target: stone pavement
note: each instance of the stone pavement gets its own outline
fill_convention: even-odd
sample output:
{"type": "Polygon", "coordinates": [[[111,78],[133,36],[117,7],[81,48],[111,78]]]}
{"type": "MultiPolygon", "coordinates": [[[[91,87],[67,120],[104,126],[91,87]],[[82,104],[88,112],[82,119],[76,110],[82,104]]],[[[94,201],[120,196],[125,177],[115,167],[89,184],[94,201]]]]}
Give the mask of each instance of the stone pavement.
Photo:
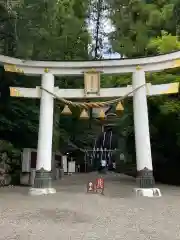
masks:
{"type": "Polygon", "coordinates": [[[105,178],[105,196],[89,194],[85,193],[87,181],[96,178],[97,174],[93,173],[89,174],[83,174],[67,176],[62,180],[55,183],[58,193],[50,196],[41,196],[33,197],[27,195],[28,188],[24,187],[0,188],[0,240],[9,240],[13,239],[28,240],[109,240],[154,240],[158,239],[165,240],[173,240],[180,239],[180,188],[178,187],[163,185],[158,186],[163,194],[163,198],[136,198],[133,193],[132,190],[135,185],[135,181],[130,177],[119,175],[108,174],[105,178]]]}

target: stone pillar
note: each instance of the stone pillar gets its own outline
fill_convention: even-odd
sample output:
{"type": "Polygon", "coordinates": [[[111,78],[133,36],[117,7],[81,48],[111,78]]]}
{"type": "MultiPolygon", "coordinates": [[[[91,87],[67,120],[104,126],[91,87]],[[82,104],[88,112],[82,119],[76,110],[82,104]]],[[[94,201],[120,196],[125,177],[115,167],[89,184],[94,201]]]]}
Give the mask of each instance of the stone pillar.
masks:
{"type": "MultiPolygon", "coordinates": [[[[133,100],[134,120],[135,140],[136,152],[137,174],[137,181],[138,187],[135,192],[143,196],[147,196],[151,197],[155,195],[161,195],[159,189],[154,188],[154,182],[151,151],[150,138],[149,129],[148,110],[147,105],[146,86],[143,86],[133,93],[133,100]]],[[[145,84],[145,72],[141,69],[137,70],[133,73],[133,90],[145,84]]]]}
{"type": "MultiPolygon", "coordinates": [[[[36,169],[36,174],[33,187],[30,190],[30,194],[33,195],[40,195],[54,193],[56,192],[56,190],[52,188],[52,174],[51,170],[52,164],[52,146],[53,124],[53,119],[54,101],[53,96],[45,91],[42,90],[41,96],[40,107],[39,131],[38,138],[37,158],[36,169]]],[[[52,92],[54,91],[54,76],[50,73],[44,73],[42,76],[42,88],[46,89],[52,92]]]]}

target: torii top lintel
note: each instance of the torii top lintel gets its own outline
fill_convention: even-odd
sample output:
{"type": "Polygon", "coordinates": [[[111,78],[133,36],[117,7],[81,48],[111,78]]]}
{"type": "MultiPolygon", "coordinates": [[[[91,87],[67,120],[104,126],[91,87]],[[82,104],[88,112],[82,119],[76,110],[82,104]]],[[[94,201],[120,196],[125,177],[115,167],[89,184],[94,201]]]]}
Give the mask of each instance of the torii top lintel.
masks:
{"type": "Polygon", "coordinates": [[[36,61],[24,60],[10,57],[2,55],[0,55],[0,64],[9,66],[14,65],[17,71],[18,72],[22,72],[29,75],[40,75],[44,73],[45,69],[49,71],[55,75],[83,75],[87,70],[94,69],[105,74],[115,74],[122,73],[133,72],[137,69],[141,69],[141,68],[145,71],[158,71],[166,69],[180,67],[180,51],[170,53],[146,58],[126,59],[99,60],[95,61],[58,61],[60,62],[52,61],[36,61]]]}

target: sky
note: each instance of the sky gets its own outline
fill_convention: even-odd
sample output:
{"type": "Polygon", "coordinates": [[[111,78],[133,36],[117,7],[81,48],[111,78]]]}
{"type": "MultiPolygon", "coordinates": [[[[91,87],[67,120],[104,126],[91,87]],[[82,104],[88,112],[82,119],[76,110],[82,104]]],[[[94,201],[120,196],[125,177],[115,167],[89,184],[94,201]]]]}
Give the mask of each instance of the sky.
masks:
{"type": "MultiPolygon", "coordinates": [[[[111,21],[107,18],[105,18],[103,25],[104,30],[106,34],[110,33],[113,29],[114,31],[114,28],[111,23],[111,21]]],[[[103,56],[103,58],[107,59],[111,59],[114,58],[112,59],[116,58],[119,59],[120,58],[120,54],[118,53],[106,53],[106,51],[104,51],[103,56]]],[[[110,46],[109,42],[107,37],[104,38],[104,43],[106,46],[110,46]]]]}
{"type": "MultiPolygon", "coordinates": [[[[110,48],[110,44],[108,40],[108,37],[104,37],[103,40],[103,47],[104,45],[103,54],[103,58],[106,59],[118,59],[120,58],[120,54],[118,53],[108,53],[108,51],[106,51],[110,48]]],[[[107,16],[109,15],[106,13],[104,13],[104,19],[102,24],[102,28],[104,29],[105,34],[109,34],[110,32],[114,30],[114,28],[111,23],[110,19],[107,16]]],[[[90,21],[88,25],[89,25],[89,30],[91,34],[92,36],[95,28],[94,22],[92,21],[90,21]]]]}

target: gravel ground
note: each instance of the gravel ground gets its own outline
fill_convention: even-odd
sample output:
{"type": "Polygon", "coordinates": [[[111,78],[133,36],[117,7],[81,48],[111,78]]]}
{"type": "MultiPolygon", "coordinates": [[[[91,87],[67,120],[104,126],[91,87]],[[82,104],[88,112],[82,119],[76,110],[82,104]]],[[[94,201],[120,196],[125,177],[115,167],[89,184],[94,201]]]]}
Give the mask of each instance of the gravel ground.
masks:
{"type": "Polygon", "coordinates": [[[108,174],[105,178],[105,196],[90,194],[86,194],[86,181],[95,179],[97,175],[94,173],[89,174],[83,174],[67,176],[62,180],[55,183],[57,191],[57,194],[49,196],[43,196],[33,197],[27,195],[28,188],[24,187],[0,188],[0,239],[6,240],[14,239],[31,240],[50,240],[85,240],[97,239],[106,240],[121,240],[154,240],[158,239],[165,240],[173,240],[180,239],[180,188],[178,187],[163,185],[158,186],[161,190],[163,197],[159,198],[136,198],[131,190],[136,186],[133,178],[121,175],[108,174]]]}

